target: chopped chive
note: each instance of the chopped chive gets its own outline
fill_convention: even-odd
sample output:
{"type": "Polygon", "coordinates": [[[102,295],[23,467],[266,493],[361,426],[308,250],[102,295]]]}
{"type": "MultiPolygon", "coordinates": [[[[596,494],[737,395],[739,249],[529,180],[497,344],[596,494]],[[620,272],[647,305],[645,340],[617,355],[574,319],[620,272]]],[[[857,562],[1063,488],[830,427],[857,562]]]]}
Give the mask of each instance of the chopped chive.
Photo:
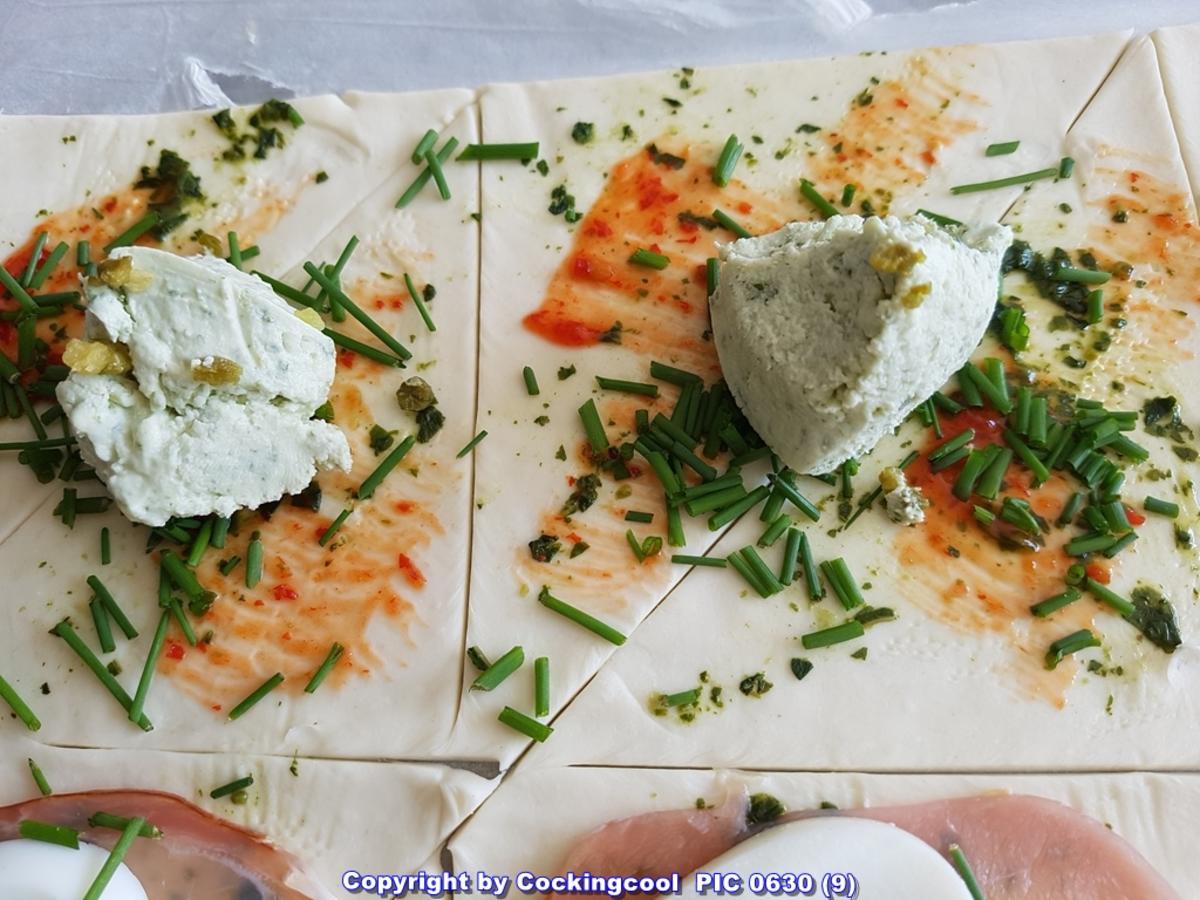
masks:
{"type": "Polygon", "coordinates": [[[1000,518],[1004,521],[1015,526],[1030,535],[1036,535],[1040,533],[1041,527],[1039,520],[1035,517],[1026,501],[1011,497],[1006,497],[1001,507],[1000,518]]]}
{"type": "Polygon", "coordinates": [[[1045,465],[1015,432],[1005,427],[1003,434],[1004,439],[1020,459],[1033,473],[1035,477],[1035,485],[1039,485],[1048,480],[1050,473],[1045,465]]]}
{"type": "Polygon", "coordinates": [[[962,225],[962,221],[921,208],[917,210],[917,214],[921,215],[942,226],[953,226],[962,225]]]}
{"type": "Polygon", "coordinates": [[[845,609],[850,610],[865,603],[864,599],[854,578],[844,560],[840,557],[829,561],[825,561],[820,564],[820,569],[825,575],[835,593],[845,609]]]}
{"type": "Polygon", "coordinates": [[[794,527],[788,527],[787,532],[787,539],[779,577],[779,582],[786,586],[792,584],[795,577],[802,540],[802,532],[794,527]]]}
{"type": "Polygon", "coordinates": [[[654,471],[668,495],[675,493],[679,490],[679,483],[663,454],[652,450],[643,450],[638,448],[654,471]]]}
{"type": "Polygon", "coordinates": [[[243,263],[252,259],[260,255],[261,251],[260,247],[256,244],[242,249],[241,252],[243,263]]]}
{"type": "Polygon", "coordinates": [[[975,485],[993,459],[994,453],[988,451],[995,445],[990,445],[988,449],[970,451],[963,467],[953,485],[952,492],[956,498],[964,502],[968,501],[975,490],[975,485]]]}
{"type": "Polygon", "coordinates": [[[179,589],[183,591],[190,601],[198,601],[204,596],[206,592],[193,572],[186,565],[183,560],[172,551],[168,550],[163,553],[161,559],[161,565],[170,579],[179,589]]]}
{"type": "Polygon", "coordinates": [[[138,239],[161,222],[158,213],[151,211],[145,214],[141,219],[116,237],[103,247],[103,253],[108,254],[115,249],[133,244],[138,239]]]}
{"type": "Polygon", "coordinates": [[[475,645],[467,648],[466,654],[469,661],[475,669],[482,672],[491,666],[491,663],[481,649],[475,645]]]}
{"type": "Polygon", "coordinates": [[[1103,292],[1098,289],[1089,292],[1086,318],[1089,324],[1097,324],[1103,319],[1103,292]]]}
{"type": "Polygon", "coordinates": [[[97,634],[98,642],[103,653],[112,653],[115,649],[115,642],[113,638],[108,615],[104,606],[96,596],[89,601],[89,608],[97,634]]]}
{"type": "Polygon", "coordinates": [[[468,144],[457,158],[457,162],[474,160],[485,161],[524,161],[536,159],[539,152],[539,141],[523,143],[492,143],[468,144]]]}
{"type": "MultiPolygon", "coordinates": [[[[102,828],[123,831],[133,819],[101,811],[97,811],[88,817],[88,825],[94,828],[102,828]]],[[[154,839],[161,838],[163,834],[162,830],[146,820],[137,834],[142,837],[154,839]]]]}
{"type": "Polygon", "coordinates": [[[1002,399],[998,402],[993,401],[996,408],[1006,414],[1012,410],[1003,363],[995,357],[989,357],[984,360],[982,369],[983,373],[994,388],[997,396],[1002,399]]]}
{"type": "Polygon", "coordinates": [[[975,519],[985,526],[988,526],[995,522],[996,515],[991,510],[976,504],[972,509],[972,513],[975,519]]]}
{"type": "Polygon", "coordinates": [[[718,187],[726,187],[733,172],[743,152],[744,148],[735,135],[731,134],[724,145],[712,174],[712,180],[718,187]]]}
{"type": "Polygon", "coordinates": [[[42,266],[37,271],[26,287],[32,291],[37,290],[41,287],[69,250],[69,246],[65,241],[61,241],[53,249],[42,266]]]}
{"type": "Polygon", "coordinates": [[[222,561],[218,565],[218,570],[222,576],[227,577],[235,570],[242,560],[241,556],[236,554],[222,561]]]}
{"type": "Polygon", "coordinates": [[[159,622],[153,637],[133,699],[129,708],[128,714],[130,721],[137,723],[143,714],[145,704],[165,638],[171,615],[170,609],[164,609],[160,615],[159,622]]]}
{"type": "Polygon", "coordinates": [[[211,542],[213,527],[213,521],[210,517],[202,525],[195,538],[186,561],[189,566],[193,568],[199,565],[211,542]]]}
{"type": "Polygon", "coordinates": [[[258,270],[253,270],[251,274],[268,284],[276,293],[283,297],[306,307],[315,308],[316,304],[313,298],[301,291],[258,270]]]}
{"type": "Polygon", "coordinates": [[[220,799],[246,789],[254,784],[254,779],[253,775],[248,775],[218,787],[209,792],[210,799],[220,799]]]}
{"type": "Polygon", "coordinates": [[[305,693],[311,694],[315,692],[327,677],[341,658],[344,652],[344,646],[335,641],[331,646],[324,660],[311,677],[304,689],[305,693]]]}
{"type": "Polygon", "coordinates": [[[715,513],[708,521],[708,527],[710,531],[715,531],[752,509],[759,503],[765,501],[771,491],[765,486],[760,485],[742,499],[715,513]]]}
{"type": "Polygon", "coordinates": [[[1068,525],[1076,516],[1084,500],[1084,494],[1081,492],[1074,492],[1065,504],[1063,510],[1060,514],[1056,522],[1060,527],[1068,525]]]}
{"type": "Polygon", "coordinates": [[[523,648],[518,645],[510,649],[476,677],[471,685],[471,690],[491,691],[502,683],[523,665],[525,657],[523,648]]]}
{"type": "Polygon", "coordinates": [[[717,289],[719,281],[719,261],[716,257],[711,257],[706,260],[706,296],[710,299],[713,297],[717,289]]]}
{"type": "Polygon", "coordinates": [[[18,832],[22,838],[53,844],[73,849],[79,849],[78,831],[69,827],[29,819],[20,822],[18,832]]]}
{"type": "Polygon", "coordinates": [[[451,199],[451,193],[442,168],[441,162],[438,157],[434,152],[432,148],[425,150],[423,157],[427,167],[431,173],[441,199],[445,201],[451,199]]]}
{"type": "Polygon", "coordinates": [[[1147,496],[1144,501],[1144,507],[1147,511],[1173,519],[1178,517],[1180,510],[1178,504],[1151,496],[1147,496]]]}
{"type": "Polygon", "coordinates": [[[657,397],[659,393],[658,385],[640,382],[596,376],[597,384],[603,389],[651,397],[657,397]]]}
{"type": "Polygon", "coordinates": [[[970,865],[965,855],[958,844],[950,844],[948,850],[953,864],[973,900],[985,900],[984,894],[978,883],[970,865]]]}
{"type": "Polygon", "coordinates": [[[284,675],[277,672],[233,708],[227,717],[231,720],[236,720],[242,716],[284,681],[284,675]]]}
{"type": "Polygon", "coordinates": [[[593,399],[588,399],[577,411],[581,419],[591,447],[594,452],[600,453],[608,449],[609,443],[595,403],[593,399]]]}
{"type": "Polygon", "coordinates": [[[784,586],[776,577],[774,573],[766,564],[753,546],[747,546],[741,549],[742,556],[757,576],[768,589],[770,594],[774,594],[783,590],[784,586]]]}
{"type": "Polygon", "coordinates": [[[345,522],[352,512],[352,508],[344,508],[331,523],[318,540],[319,546],[327,546],[345,522]]]}
{"type": "Polygon", "coordinates": [[[223,550],[226,540],[232,521],[232,517],[217,517],[213,519],[213,527],[211,532],[210,543],[212,547],[223,550]]]}
{"type": "Polygon", "coordinates": [[[1031,406],[1033,397],[1031,389],[1026,386],[1021,386],[1018,391],[1013,426],[1015,431],[1022,436],[1028,435],[1031,406]]]}
{"type": "Polygon", "coordinates": [[[1111,530],[1117,533],[1123,533],[1131,530],[1131,525],[1127,517],[1124,506],[1118,499],[1103,505],[1101,511],[1111,530]]]}
{"type": "Polygon", "coordinates": [[[724,568],[728,565],[726,559],[719,557],[713,557],[689,555],[685,554],[674,554],[671,558],[672,562],[677,564],[718,568],[724,568]]]}
{"type": "Polygon", "coordinates": [[[136,817],[131,819],[122,832],[83,898],[83,900],[99,900],[120,865],[147,821],[142,817],[136,817]]]}
{"type": "Polygon", "coordinates": [[[696,516],[719,510],[739,501],[748,495],[745,489],[739,482],[719,491],[703,495],[685,502],[685,507],[689,515],[696,516]]]}
{"type": "Polygon", "coordinates": [[[1113,558],[1131,544],[1138,540],[1138,536],[1136,532],[1130,531],[1118,539],[1110,546],[1102,551],[1103,555],[1107,558],[1113,558]]]}
{"type": "Polygon", "coordinates": [[[435,129],[429,128],[419,140],[414,149],[411,155],[411,160],[413,164],[418,165],[423,161],[424,154],[435,146],[438,137],[438,133],[435,129]]]}
{"type": "Polygon", "coordinates": [[[798,489],[785,478],[772,474],[770,478],[774,489],[778,491],[797,509],[805,516],[814,522],[820,519],[820,510],[810,501],[800,493],[798,489]]]}
{"type": "MultiPolygon", "coordinates": [[[[64,640],[86,665],[127,712],[133,703],[132,699],[107,668],[95,655],[79,636],[68,618],[58,623],[50,632],[64,640]]],[[[143,714],[136,723],[144,732],[152,730],[152,724],[143,714]]]]}
{"type": "Polygon", "coordinates": [[[404,280],[409,293],[421,317],[429,332],[436,332],[436,326],[431,316],[430,312],[424,299],[416,289],[411,276],[405,272],[404,280]]]}
{"type": "Polygon", "coordinates": [[[20,282],[23,287],[29,288],[32,281],[49,236],[47,231],[42,230],[37,236],[25,269],[21,277],[20,282]]]}
{"type": "Polygon", "coordinates": [[[1029,610],[1036,617],[1043,618],[1078,600],[1081,595],[1079,590],[1073,587],[1068,587],[1065,591],[1032,605],[1029,610]]]}
{"type": "Polygon", "coordinates": [[[540,394],[540,388],[534,370],[528,365],[522,369],[522,374],[528,396],[536,396],[540,394]]]}
{"type": "Polygon", "coordinates": [[[111,564],[111,541],[109,527],[102,527],[100,535],[100,553],[102,566],[111,564]]]}
{"type": "Polygon", "coordinates": [[[836,207],[824,197],[808,179],[802,179],[800,183],[800,195],[814,206],[824,219],[838,214],[836,207]]]}
{"type": "Polygon", "coordinates": [[[647,524],[653,522],[654,514],[650,512],[630,510],[625,513],[624,520],[627,521],[647,524]]]}
{"type": "Polygon", "coordinates": [[[369,499],[382,482],[415,445],[416,437],[411,434],[392,450],[377,467],[363,482],[358,489],[357,494],[358,499],[363,500],[369,499]]]}
{"type": "Polygon", "coordinates": [[[482,430],[477,434],[456,454],[456,458],[460,459],[464,457],[474,449],[488,434],[487,430],[482,430]]]}
{"type": "Polygon", "coordinates": [[[27,762],[30,769],[31,775],[39,791],[42,796],[48,796],[52,795],[53,791],[43,772],[34,759],[28,757],[27,762]]]}
{"type": "Polygon", "coordinates": [[[1043,396],[1035,396],[1030,403],[1030,411],[1028,437],[1030,443],[1040,447],[1045,446],[1047,437],[1048,423],[1047,399],[1043,396]]]}
{"type": "Polygon", "coordinates": [[[195,633],[183,609],[181,601],[173,598],[168,605],[168,609],[176,620],[189,646],[197,646],[197,639],[195,633]]]}
{"type": "Polygon", "coordinates": [[[807,534],[801,533],[799,541],[799,556],[805,579],[806,591],[810,601],[817,602],[825,597],[825,589],[821,582],[818,569],[814,561],[807,534]]]}
{"type": "Polygon", "coordinates": [[[247,588],[252,589],[257,586],[261,580],[263,572],[263,554],[264,550],[259,531],[254,531],[251,536],[247,549],[245,576],[245,584],[247,588]]]}
{"type": "Polygon", "coordinates": [[[985,156],[990,157],[1009,155],[1017,150],[1020,144],[1019,140],[1015,141],[1001,142],[989,144],[985,150],[985,156]]]}
{"type": "Polygon", "coordinates": [[[682,387],[690,383],[698,383],[702,381],[699,375],[653,360],[650,365],[650,374],[653,378],[682,387]]]}
{"type": "Polygon", "coordinates": [[[781,514],[767,527],[757,541],[758,546],[765,548],[773,546],[793,524],[791,517],[785,514],[781,514]]]}
{"type": "Polygon", "coordinates": [[[850,206],[853,201],[857,189],[855,184],[849,183],[844,185],[841,196],[841,204],[843,208],[850,206]]]}
{"type": "Polygon", "coordinates": [[[834,645],[855,639],[864,636],[865,628],[861,622],[856,619],[852,619],[839,625],[807,633],[801,636],[801,642],[805,649],[815,649],[834,645]]]}
{"type": "Polygon", "coordinates": [[[668,694],[661,695],[661,701],[664,706],[671,708],[695,704],[699,699],[703,690],[698,687],[689,690],[668,694]]]}
{"type": "Polygon", "coordinates": [[[666,255],[643,248],[636,248],[627,260],[632,264],[643,266],[658,270],[664,270],[670,263],[670,259],[666,255]]]}
{"type": "Polygon", "coordinates": [[[1050,646],[1045,658],[1045,667],[1050,670],[1055,669],[1065,656],[1069,655],[1088,648],[1100,646],[1100,641],[1089,629],[1081,629],[1053,642],[1050,646]]]}
{"type": "Polygon", "coordinates": [[[1140,445],[1128,438],[1123,434],[1119,434],[1108,444],[1109,448],[1123,456],[1133,459],[1140,462],[1149,458],[1149,451],[1140,445]]]}
{"type": "Polygon", "coordinates": [[[1013,457],[1012,449],[1005,448],[995,453],[984,470],[975,488],[975,493],[987,499],[992,500],[996,498],[1003,483],[1004,477],[1013,457]]]}
{"type": "Polygon", "coordinates": [[[753,235],[729,215],[719,208],[715,208],[712,213],[711,217],[719,223],[722,227],[736,235],[739,238],[749,238],[753,235]]]}
{"type": "Polygon", "coordinates": [[[545,741],[553,732],[553,728],[540,722],[524,714],[509,706],[505,706],[497,718],[500,722],[540,743],[545,741]]]}
{"type": "Polygon", "coordinates": [[[410,359],[412,354],[384,328],[352,301],[328,275],[311,262],[305,262],[303,268],[330,297],[342,306],[369,331],[394,353],[404,360],[410,359]]]}
{"type": "Polygon", "coordinates": [[[240,270],[243,262],[241,249],[238,240],[236,231],[230,230],[227,234],[227,238],[229,253],[227,261],[236,268],[240,270]]]}
{"type": "MultiPolygon", "coordinates": [[[[24,288],[4,267],[0,265],[0,282],[27,313],[32,313],[36,311],[36,304],[24,288]]],[[[14,380],[10,377],[10,381],[14,380]]]]}
{"type": "Polygon", "coordinates": [[[1063,157],[1060,162],[1057,172],[1058,179],[1066,179],[1072,176],[1075,164],[1075,160],[1070,157],[1063,157]]]}
{"type": "Polygon", "coordinates": [[[328,337],[337,345],[383,365],[393,367],[403,367],[403,360],[369,345],[329,328],[323,328],[322,333],[328,337]]]}
{"type": "Polygon", "coordinates": [[[539,592],[538,601],[547,608],[567,618],[617,646],[624,644],[626,636],[607,624],[577,608],[553,596],[548,587],[543,586],[539,592]]]}
{"type": "Polygon", "coordinates": [[[1087,577],[1084,581],[1086,587],[1097,599],[1111,607],[1127,619],[1135,613],[1135,608],[1132,603],[1091,577],[1087,577]]]}
{"type": "Polygon", "coordinates": [[[95,575],[87,577],[86,582],[103,605],[107,612],[116,623],[126,638],[132,640],[139,634],[105,585],[95,575]]]}
{"type": "Polygon", "coordinates": [[[951,194],[958,195],[1000,188],[1027,184],[1039,180],[1059,176],[1059,167],[1051,167],[1032,172],[988,181],[958,185],[950,188],[951,194]]]}
{"type": "Polygon", "coordinates": [[[76,247],[76,266],[83,271],[91,262],[90,240],[84,239],[77,242],[76,247]]]}
{"type": "Polygon", "coordinates": [[[1099,285],[1107,283],[1112,277],[1110,273],[1063,265],[1057,268],[1051,275],[1052,280],[1093,285],[1099,285]]]}
{"type": "Polygon", "coordinates": [[[944,457],[957,450],[963,448],[973,440],[975,436],[975,432],[973,428],[968,428],[941,444],[929,453],[928,458],[931,462],[935,462],[939,459],[944,457]]]}
{"type": "Polygon", "coordinates": [[[727,556],[727,561],[760,597],[767,598],[772,594],[771,588],[751,566],[741,550],[736,550],[727,556]]]}
{"type": "Polygon", "coordinates": [[[17,364],[22,370],[32,368],[34,361],[37,319],[33,317],[26,316],[19,319],[17,323],[18,345],[18,355],[17,364]]]}
{"type": "Polygon", "coordinates": [[[535,715],[539,717],[545,717],[549,715],[550,709],[550,669],[548,657],[539,657],[534,660],[535,690],[535,715]]]}
{"type": "MultiPolygon", "coordinates": [[[[404,208],[417,196],[433,176],[432,171],[427,165],[416,177],[395,204],[395,208],[404,208]]],[[[439,163],[444,163],[458,146],[458,140],[451,136],[437,153],[436,158],[439,163]]]]}
{"type": "Polygon", "coordinates": [[[41,724],[39,719],[11,685],[0,675],[0,700],[4,701],[30,731],[40,731],[41,724]]]}

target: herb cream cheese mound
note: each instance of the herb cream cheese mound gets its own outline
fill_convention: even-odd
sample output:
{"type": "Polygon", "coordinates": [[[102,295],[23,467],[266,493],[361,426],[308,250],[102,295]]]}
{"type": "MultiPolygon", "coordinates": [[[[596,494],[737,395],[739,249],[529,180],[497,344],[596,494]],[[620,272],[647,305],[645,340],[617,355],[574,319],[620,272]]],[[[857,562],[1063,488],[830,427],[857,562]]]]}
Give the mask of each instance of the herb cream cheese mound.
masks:
{"type": "Polygon", "coordinates": [[[771,234],[736,241],[719,249],[722,261],[718,288],[710,304],[714,337],[726,381],[736,401],[765,442],[795,471],[817,474],[830,472],[848,458],[862,456],[965,363],[982,338],[994,310],[1001,259],[1013,236],[1003,225],[939,226],[925,218],[834,216],[823,222],[794,222],[771,234]]]}
{"type": "Polygon", "coordinates": [[[240,508],[253,507],[305,489],[319,469],[350,468],[350,450],[342,432],[312,415],[328,398],[335,371],[335,349],[316,321],[295,312],[262,281],[214,257],[181,257],[148,247],[116,250],[89,285],[85,341],[70,341],[63,359],[73,372],[56,390],[85,460],[94,467],[123,512],[134,521],[160,526],[173,516],[228,515],[240,508]]]}

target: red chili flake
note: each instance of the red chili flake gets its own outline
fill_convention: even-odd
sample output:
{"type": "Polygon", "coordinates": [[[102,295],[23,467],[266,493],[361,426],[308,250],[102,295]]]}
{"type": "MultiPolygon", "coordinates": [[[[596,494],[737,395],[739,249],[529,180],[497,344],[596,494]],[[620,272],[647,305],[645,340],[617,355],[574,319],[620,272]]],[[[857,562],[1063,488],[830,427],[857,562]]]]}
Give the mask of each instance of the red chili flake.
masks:
{"type": "Polygon", "coordinates": [[[174,641],[168,641],[165,653],[166,657],[173,660],[183,660],[185,653],[184,646],[174,641]]]}
{"type": "Polygon", "coordinates": [[[593,237],[610,237],[613,233],[612,228],[602,219],[597,218],[588,222],[584,230],[585,235],[593,237]]]}
{"type": "Polygon", "coordinates": [[[403,552],[398,555],[398,564],[407,581],[414,587],[422,587],[426,582],[426,578],[412,560],[403,552]]]}
{"type": "Polygon", "coordinates": [[[409,500],[399,500],[394,503],[394,509],[400,513],[411,513],[415,508],[415,504],[409,500]]]}
{"type": "Polygon", "coordinates": [[[1133,509],[1126,505],[1125,508],[1127,518],[1131,525],[1137,526],[1145,523],[1146,519],[1145,515],[1133,509]]]}
{"type": "Polygon", "coordinates": [[[278,601],[293,601],[298,599],[298,592],[292,587],[284,582],[275,586],[272,591],[274,598],[278,601]]]}
{"type": "Polygon", "coordinates": [[[337,358],[338,365],[347,368],[352,368],[356,362],[357,356],[354,352],[346,349],[338,349],[337,358]]]}
{"type": "Polygon", "coordinates": [[[1085,570],[1088,577],[1102,584],[1110,584],[1111,574],[1107,566],[1102,565],[1098,563],[1092,563],[1087,565],[1085,570]]]}

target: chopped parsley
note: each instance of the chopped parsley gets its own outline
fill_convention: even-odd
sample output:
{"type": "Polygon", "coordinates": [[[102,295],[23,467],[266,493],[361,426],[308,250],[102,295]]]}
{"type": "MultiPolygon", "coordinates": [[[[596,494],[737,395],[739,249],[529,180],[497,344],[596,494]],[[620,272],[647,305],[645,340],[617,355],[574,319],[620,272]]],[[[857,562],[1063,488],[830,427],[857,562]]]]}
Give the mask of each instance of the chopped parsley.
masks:
{"type": "Polygon", "coordinates": [[[1172,604],[1157,590],[1141,584],[1130,594],[1135,611],[1126,618],[1152,643],[1167,653],[1173,653],[1182,643],[1172,604]]]}
{"type": "Polygon", "coordinates": [[[585,553],[591,547],[586,541],[578,541],[573,546],[569,554],[569,558],[573,559],[585,553]]]}
{"type": "Polygon", "coordinates": [[[582,145],[590,143],[594,138],[594,123],[579,121],[574,124],[571,131],[571,137],[577,143],[582,145]]]}
{"type": "Polygon", "coordinates": [[[141,167],[140,176],[133,187],[152,191],[146,206],[159,215],[159,222],[151,229],[151,233],[160,240],[184,222],[189,214],[187,208],[204,199],[200,187],[200,178],[191,171],[190,163],[170,149],[162,149],[160,153],[158,165],[154,168],[147,166],[141,167]]]}
{"type": "Polygon", "coordinates": [[[647,146],[647,152],[653,163],[676,170],[680,169],[685,165],[686,160],[679,156],[659,150],[656,144],[652,143],[647,146]]]}
{"type": "Polygon", "coordinates": [[[598,337],[598,341],[603,343],[620,344],[622,343],[623,324],[619,321],[615,321],[609,329],[598,337]]]}
{"type": "Polygon", "coordinates": [[[547,210],[553,215],[562,215],[565,221],[570,224],[577,222],[582,218],[582,214],[575,209],[575,197],[567,191],[565,184],[554,188],[551,193],[551,202],[547,210]]]}
{"type": "Polygon", "coordinates": [[[325,182],[329,179],[328,173],[324,170],[320,170],[314,175],[314,180],[316,184],[321,184],[325,182]]]}
{"type": "Polygon", "coordinates": [[[315,511],[319,511],[322,499],[322,490],[318,482],[314,479],[305,489],[300,492],[290,496],[290,504],[294,507],[315,511]]]}
{"type": "MultiPolygon", "coordinates": [[[[285,123],[296,129],[305,123],[298,111],[287,102],[276,99],[269,99],[246,119],[250,131],[240,132],[231,109],[220,110],[211,117],[214,124],[229,141],[229,145],[221,154],[221,159],[231,162],[247,159],[247,146],[253,146],[253,158],[265,159],[271,149],[284,146],[285,140],[283,133],[277,125],[285,123]]],[[[328,176],[323,171],[316,176],[317,183],[321,183],[328,176]]]]}
{"type": "Polygon", "coordinates": [[[685,211],[678,214],[677,218],[681,223],[701,227],[707,230],[714,230],[722,227],[718,221],[710,217],[695,214],[689,211],[685,211]]]}
{"type": "Polygon", "coordinates": [[[390,431],[377,424],[373,424],[370,429],[369,434],[369,445],[374,454],[378,456],[390,448],[393,444],[397,431],[390,431]]]}
{"type": "Polygon", "coordinates": [[[739,689],[743,695],[750,697],[760,697],[773,688],[773,684],[765,678],[765,672],[758,672],[743,678],[739,684],[739,689]]]}
{"type": "Polygon", "coordinates": [[[786,812],[786,808],[782,802],[772,795],[762,792],[750,795],[746,816],[746,825],[751,826],[766,824],[774,821],[786,812]]]}
{"type": "Polygon", "coordinates": [[[572,492],[562,507],[561,514],[567,519],[573,514],[583,512],[590,508],[596,501],[601,483],[599,476],[590,473],[581,476],[576,479],[572,492]]]}
{"type": "Polygon", "coordinates": [[[445,415],[435,406],[430,406],[416,413],[418,429],[417,440],[421,443],[427,443],[441,430],[445,423],[445,415]]]}
{"type": "Polygon", "coordinates": [[[576,374],[577,370],[576,366],[573,364],[569,366],[560,367],[557,374],[560,381],[565,380],[576,374]]]}
{"type": "Polygon", "coordinates": [[[543,533],[539,537],[528,543],[529,549],[532,557],[536,562],[548,563],[559,553],[562,547],[561,543],[557,537],[543,533]]]}
{"type": "Polygon", "coordinates": [[[803,680],[813,670],[814,666],[809,660],[802,658],[793,658],[790,662],[790,669],[797,680],[803,680]]]}

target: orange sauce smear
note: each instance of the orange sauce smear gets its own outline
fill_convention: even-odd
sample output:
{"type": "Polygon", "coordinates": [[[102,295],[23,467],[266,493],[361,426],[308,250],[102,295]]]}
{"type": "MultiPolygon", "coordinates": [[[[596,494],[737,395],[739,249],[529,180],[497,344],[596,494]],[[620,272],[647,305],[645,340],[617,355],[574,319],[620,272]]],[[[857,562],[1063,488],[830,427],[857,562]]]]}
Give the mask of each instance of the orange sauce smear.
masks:
{"type": "Polygon", "coordinates": [[[869,197],[877,213],[885,214],[892,196],[922,184],[938,160],[939,153],[956,140],[981,128],[979,122],[956,113],[961,106],[983,109],[983,99],[960,88],[936,65],[937,50],[910,60],[905,74],[869,88],[871,103],[853,103],[839,125],[823,134],[829,154],[818,156],[808,178],[828,191],[840,192],[844,184],[855,184],[861,197],[869,197]]]}

